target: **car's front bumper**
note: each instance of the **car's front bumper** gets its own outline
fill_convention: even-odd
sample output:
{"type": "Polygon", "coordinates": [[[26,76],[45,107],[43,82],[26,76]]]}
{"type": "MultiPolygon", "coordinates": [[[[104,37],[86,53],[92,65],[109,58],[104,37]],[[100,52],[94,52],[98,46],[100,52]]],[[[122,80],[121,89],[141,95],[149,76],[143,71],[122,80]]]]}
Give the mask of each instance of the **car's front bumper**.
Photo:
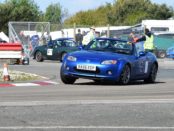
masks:
{"type": "Polygon", "coordinates": [[[119,78],[120,74],[120,70],[118,66],[119,65],[103,65],[99,64],[95,66],[97,66],[97,70],[95,71],[91,71],[77,70],[76,66],[78,66],[74,63],[67,64],[65,63],[63,64],[62,65],[62,70],[64,75],[73,77],[78,78],[82,78],[96,80],[108,80],[117,81],[119,78]]]}

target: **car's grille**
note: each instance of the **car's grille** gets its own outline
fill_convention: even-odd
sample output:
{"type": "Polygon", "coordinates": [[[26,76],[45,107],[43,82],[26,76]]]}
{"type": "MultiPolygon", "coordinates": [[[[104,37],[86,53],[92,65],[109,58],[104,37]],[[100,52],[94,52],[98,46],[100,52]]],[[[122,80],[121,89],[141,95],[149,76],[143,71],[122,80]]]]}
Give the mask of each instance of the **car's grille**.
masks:
{"type": "Polygon", "coordinates": [[[93,73],[98,74],[100,73],[100,69],[97,67],[96,66],[96,71],[92,71],[84,70],[80,70],[75,67],[74,66],[74,70],[76,70],[78,72],[86,73],[95,74],[93,73]]]}

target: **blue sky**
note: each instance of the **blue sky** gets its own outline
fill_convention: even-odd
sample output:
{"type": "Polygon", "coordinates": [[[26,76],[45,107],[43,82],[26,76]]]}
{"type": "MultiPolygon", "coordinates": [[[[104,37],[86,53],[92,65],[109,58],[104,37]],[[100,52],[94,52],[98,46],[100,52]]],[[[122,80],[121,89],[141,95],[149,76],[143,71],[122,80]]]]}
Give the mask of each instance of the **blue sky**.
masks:
{"type": "MultiPolygon", "coordinates": [[[[43,12],[47,6],[48,5],[51,3],[55,3],[59,2],[62,7],[66,9],[68,9],[69,14],[74,14],[74,13],[79,11],[82,10],[94,9],[101,5],[103,5],[107,2],[109,3],[113,3],[114,0],[34,0],[40,7],[40,8],[43,12]]],[[[174,0],[150,0],[153,2],[160,4],[164,3],[168,5],[169,6],[173,6],[174,8],[174,0]]]]}
{"type": "MultiPolygon", "coordinates": [[[[109,3],[113,3],[114,0],[34,0],[42,11],[45,11],[46,8],[49,4],[54,3],[52,4],[59,2],[61,6],[65,9],[68,9],[69,14],[73,14],[79,11],[83,10],[94,9],[101,5],[103,5],[107,2],[109,3]]],[[[174,0],[150,0],[153,2],[160,4],[165,3],[169,6],[170,6],[174,7],[174,0]]],[[[2,2],[5,0],[0,0],[0,2],[2,2]]]]}
{"type": "MultiPolygon", "coordinates": [[[[62,7],[66,9],[68,9],[69,14],[73,14],[79,11],[83,10],[94,9],[101,5],[103,5],[107,2],[109,3],[113,3],[114,0],[34,0],[40,7],[40,8],[43,12],[47,6],[48,5],[51,3],[55,3],[59,2],[62,7]]],[[[174,0],[151,0],[152,2],[160,4],[165,3],[170,6],[173,6],[174,8],[174,0]]]]}

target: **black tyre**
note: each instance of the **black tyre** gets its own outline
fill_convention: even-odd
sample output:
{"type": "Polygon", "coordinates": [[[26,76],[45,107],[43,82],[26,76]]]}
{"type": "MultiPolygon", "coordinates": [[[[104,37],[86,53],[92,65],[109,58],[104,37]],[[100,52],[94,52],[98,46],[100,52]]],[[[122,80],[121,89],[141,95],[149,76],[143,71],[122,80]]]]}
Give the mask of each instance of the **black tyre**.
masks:
{"type": "Polygon", "coordinates": [[[62,62],[67,53],[65,52],[61,54],[61,58],[60,61],[62,62]]]}
{"type": "Polygon", "coordinates": [[[64,84],[75,84],[73,83],[77,80],[75,78],[68,76],[67,76],[63,74],[63,70],[61,69],[60,75],[61,79],[64,84]]]}
{"type": "Polygon", "coordinates": [[[151,68],[151,70],[148,78],[144,80],[144,82],[149,83],[154,83],[156,79],[158,68],[156,64],[153,64],[151,68]]]}
{"type": "Polygon", "coordinates": [[[159,58],[165,58],[166,57],[166,53],[164,52],[159,52],[158,55],[159,58]]]}
{"type": "Polygon", "coordinates": [[[23,65],[29,65],[29,58],[25,58],[22,62],[23,65]]]}
{"type": "Polygon", "coordinates": [[[103,82],[100,80],[93,80],[94,82],[98,84],[103,82]]]}
{"type": "Polygon", "coordinates": [[[42,62],[43,60],[43,56],[41,52],[39,51],[37,51],[35,55],[35,58],[37,62],[42,62]]]}
{"type": "Polygon", "coordinates": [[[119,84],[125,85],[129,83],[130,82],[131,70],[129,66],[127,65],[125,65],[125,67],[123,69],[119,79],[119,84]]]}

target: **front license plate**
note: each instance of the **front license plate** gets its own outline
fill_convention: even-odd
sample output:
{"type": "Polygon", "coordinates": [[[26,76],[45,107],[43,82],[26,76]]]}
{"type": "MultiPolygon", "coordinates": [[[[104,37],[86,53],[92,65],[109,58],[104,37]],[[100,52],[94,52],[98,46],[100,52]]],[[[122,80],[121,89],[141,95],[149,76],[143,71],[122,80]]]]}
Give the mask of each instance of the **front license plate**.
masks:
{"type": "Polygon", "coordinates": [[[92,71],[96,71],[96,66],[90,65],[77,65],[77,69],[82,70],[92,71]]]}

